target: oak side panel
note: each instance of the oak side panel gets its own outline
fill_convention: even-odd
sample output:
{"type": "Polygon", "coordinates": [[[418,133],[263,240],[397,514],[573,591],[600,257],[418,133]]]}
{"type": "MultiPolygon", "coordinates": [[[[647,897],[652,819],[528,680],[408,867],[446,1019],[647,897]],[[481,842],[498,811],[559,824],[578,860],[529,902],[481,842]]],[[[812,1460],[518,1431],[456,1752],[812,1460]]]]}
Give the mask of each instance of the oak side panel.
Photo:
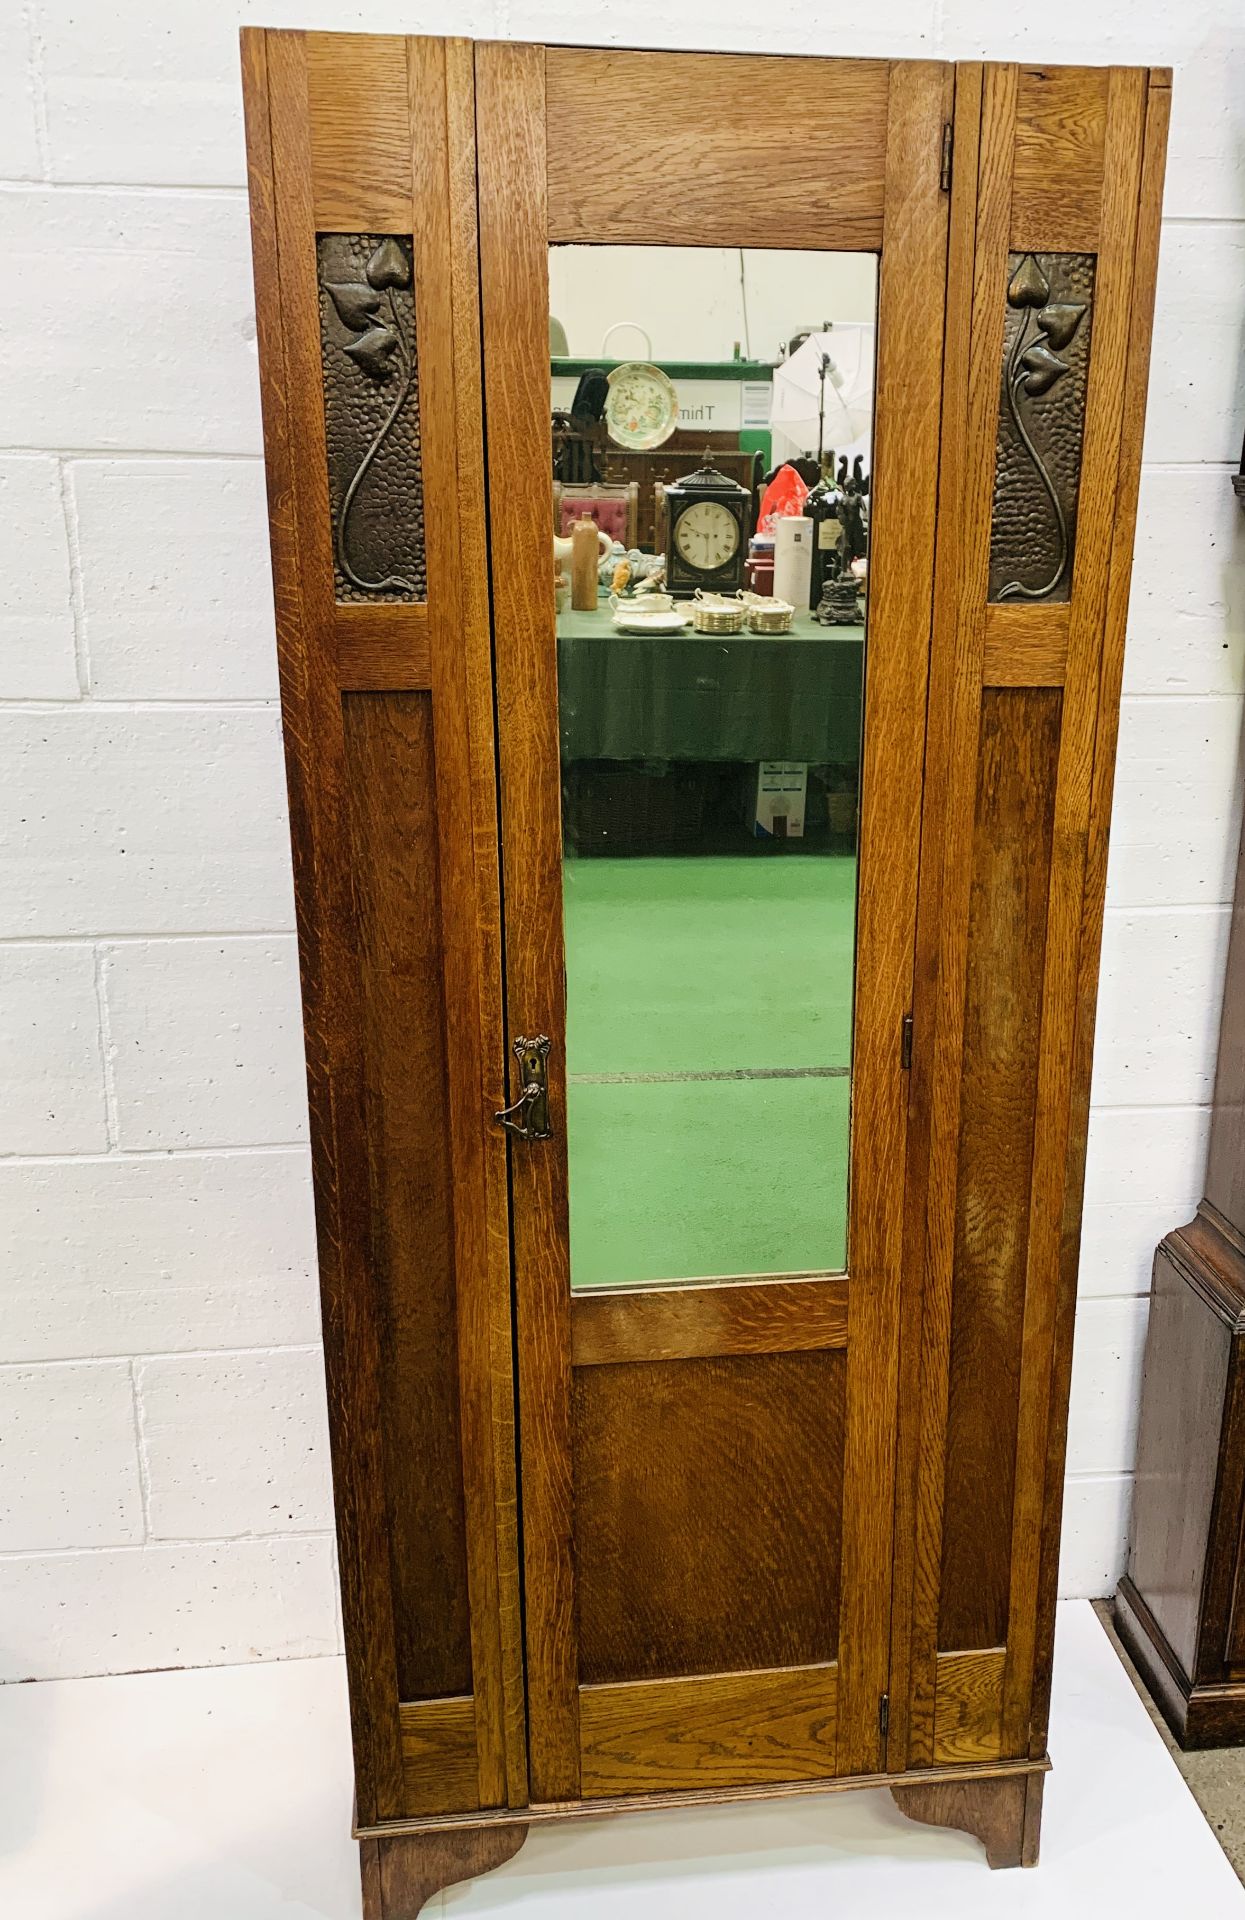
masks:
{"type": "Polygon", "coordinates": [[[1061,1232],[1059,1294],[1051,1386],[1029,1753],[1036,1755],[1045,1750],[1050,1691],[1067,1423],[1094,1030],[1106,878],[1108,832],[1114,777],[1125,632],[1135,532],[1161,218],[1162,189],[1170,106],[1171,71],[1151,68],[1146,99],[1145,138],[1139,186],[1128,344],[1108,594],[1101,649],[1094,754],[1087,841],[1069,1119],[1069,1146],[1061,1232]]]}
{"type": "Polygon", "coordinates": [[[1089,373],[1058,772],[1038,1059],[1038,1092],[1025,1289],[1025,1317],[1012,1527],[1013,1546],[1003,1721],[1003,1753],[1028,1753],[1036,1656],[1051,1406],[1060,1295],[1060,1255],[1065,1191],[1074,1144],[1071,1138],[1072,1071],[1079,992],[1079,960],[1100,673],[1117,495],[1145,115],[1146,71],[1113,67],[1109,72],[1101,232],[1095,277],[1093,343],[1089,373]]]}
{"type": "Polygon", "coordinates": [[[688,1678],[585,1687],[580,1694],[583,1784],[585,1797],[732,1786],[747,1781],[797,1782],[831,1778],[835,1773],[837,1669],[831,1664],[766,1672],[723,1672],[688,1678]]]}
{"type": "Polygon", "coordinates": [[[843,1486],[844,1357],[826,1352],[595,1366],[574,1371],[573,1422],[580,1679],[586,1684],[833,1661],[837,1654],[843,1486]]]}
{"type": "Polygon", "coordinates": [[[934,1745],[936,1762],[945,1763],[988,1760],[998,1757],[1000,1746],[1000,1724],[1006,1648],[997,1648],[938,1655],[934,1745]]]}
{"type": "Polygon", "coordinates": [[[752,246],[873,250],[883,238],[889,72],[885,61],[793,60],[753,54],[667,53],[550,46],[545,57],[548,122],[547,184],[550,240],[737,247],[745,226],[752,246]],[[813,194],[792,153],[792,130],[804,151],[834,153],[813,194]],[[660,110],[675,95],[677,111],[660,110]]]}
{"type": "Polygon", "coordinates": [[[476,1723],[476,1701],[469,1695],[402,1704],[400,1712],[406,1805],[412,1815],[456,1812],[479,1805],[476,1723]]]}
{"type": "Polygon", "coordinates": [[[946,1041],[939,1041],[941,902],[945,839],[954,826],[951,746],[959,705],[970,699],[974,723],[980,691],[971,667],[957,672],[959,521],[972,470],[968,458],[968,392],[983,70],[980,63],[962,63],[956,68],[953,137],[955,159],[950,200],[939,478],[939,513],[925,753],[921,857],[913,993],[914,1043],[909,1092],[909,1141],[904,1209],[904,1303],[898,1407],[894,1579],[891,1633],[891,1710],[886,1765],[891,1771],[932,1760],[950,1289],[926,1278],[927,1198],[936,1100],[949,1096],[935,1069],[946,1061],[946,1041]]]}
{"type": "MultiPolygon", "coordinates": [[[[309,870],[311,939],[341,945],[341,1017],[325,1096],[336,1184],[351,1208],[332,1257],[321,1240],[328,1344],[330,1258],[353,1264],[340,1311],[365,1330],[329,1396],[335,1455],[350,1446],[350,1470],[336,1474],[352,1693],[365,1691],[387,1730],[385,1800],[377,1803],[358,1736],[361,1818],[400,1817],[404,1810],[397,1702],[470,1697],[475,1729],[475,1779],[454,1774],[460,1809],[525,1801],[507,1258],[495,1228],[497,1175],[482,1057],[488,1008],[498,1021],[500,928],[496,871],[479,853],[496,835],[490,671],[469,682],[463,611],[488,608],[477,511],[467,560],[459,462],[480,491],[482,454],[474,216],[461,246],[451,226],[449,110],[445,43],[432,39],[279,34],[258,43],[283,80],[289,126],[276,165],[281,284],[277,315],[298,445],[290,486],[299,561],[283,590],[332,668],[338,695],[305,724],[294,685],[282,677],[287,754],[302,762],[329,825],[309,870]],[[317,229],[409,232],[414,250],[428,593],[426,605],[334,605],[314,245],[317,229]],[[356,1604],[348,1592],[361,1549],[343,1489],[361,1476],[373,1521],[356,1604]]],[[[474,196],[474,114],[457,114],[457,181],[474,196]]],[[[320,985],[303,965],[310,1078],[315,1081],[311,1006],[320,985]]],[[[470,644],[488,660],[487,611],[470,644]]]]}
{"type": "Polygon", "coordinates": [[[1060,695],[1052,690],[989,690],[983,695],[977,808],[968,927],[968,963],[964,1014],[939,1645],[948,1650],[996,1647],[1007,1639],[1011,1554],[1012,1476],[1017,1430],[1043,968],[1060,721],[1060,695]]]}
{"type": "Polygon", "coordinates": [[[338,603],[334,611],[339,685],[343,691],[423,691],[432,685],[426,603],[398,604],[338,603]]]}
{"type": "Polygon", "coordinates": [[[1063,686],[1066,673],[1069,613],[1067,604],[1035,607],[1023,604],[999,603],[987,606],[982,670],[984,686],[1063,686]]]}
{"type": "MultiPolygon", "coordinates": [[[[506,1802],[521,1807],[529,1799],[520,1588],[507,1153],[505,1138],[490,1120],[506,1096],[493,662],[487,565],[476,172],[474,46],[459,38],[444,42],[452,353],[454,380],[454,451],[457,464],[458,625],[447,641],[461,656],[470,784],[469,840],[474,888],[474,925],[463,932],[472,947],[480,1052],[474,1089],[480,1122],[483,1184],[480,1243],[463,1306],[463,1343],[484,1370],[490,1415],[488,1444],[495,1529],[497,1627],[506,1802]]],[[[478,1708],[494,1712],[491,1651],[476,1647],[478,1708]]],[[[489,1473],[482,1459],[472,1467],[487,1490],[489,1473]]]]}
{"type": "MultiPolygon", "coordinates": [[[[924,951],[938,956],[935,1062],[930,1093],[927,1228],[920,1399],[923,1429],[910,1479],[916,1521],[907,1755],[912,1763],[931,1758],[937,1661],[931,1658],[934,1547],[944,1575],[936,1645],[948,1650],[1006,1648],[998,1753],[1040,1755],[1044,1747],[1074,1288],[1086,1105],[1118,668],[1131,545],[1152,290],[1162,145],[1147,71],[986,67],[976,171],[975,283],[969,346],[966,483],[957,478],[955,445],[941,488],[957,596],[947,669],[959,687],[948,723],[937,691],[931,701],[925,846],[943,876],[929,887],[929,946],[918,945],[918,998],[924,951]],[[1046,903],[1035,893],[1030,924],[1040,975],[1028,984],[1029,1032],[1015,1041],[1031,1115],[1030,1165],[1026,1173],[1023,1134],[1003,1132],[1004,1158],[993,1163],[983,1135],[974,1151],[990,1204],[1010,1184],[1006,1231],[990,1232],[1002,1321],[960,1307],[964,1254],[979,1226],[983,1192],[966,1159],[960,1118],[983,1107],[969,1080],[974,955],[965,822],[977,799],[976,713],[1003,699],[1054,703],[1057,771],[1048,766],[1046,903]],[[982,545],[988,548],[1007,252],[1089,250],[1098,256],[1076,569],[1068,608],[986,608],[982,545]],[[954,1350],[1006,1324],[1009,1341],[991,1390],[998,1429],[990,1472],[981,1393],[954,1350]],[[932,1490],[944,1432],[947,1458],[943,1499],[932,1490]]],[[[965,153],[957,122],[957,170],[965,153]]]]}
{"type": "Polygon", "coordinates": [[[1098,67],[1027,67],[1019,69],[1012,199],[1012,236],[1015,249],[1096,253],[1101,236],[1109,69],[1098,67]]]}
{"type": "Polygon", "coordinates": [[[412,223],[412,163],[405,42],[397,35],[312,33],[305,36],[311,145],[313,210],[316,229],[325,232],[410,232],[412,223]]]}
{"type": "MultiPolygon", "coordinates": [[[[476,49],[480,258],[501,818],[505,859],[506,1004],[509,1035],[565,1034],[558,715],[553,595],[547,575],[532,560],[533,530],[549,524],[548,272],[545,191],[544,51],[516,44],[480,43],[476,49]]],[[[570,1463],[570,1317],[564,1061],[550,1058],[549,1111],[554,1140],[512,1146],[510,1163],[517,1316],[531,1791],[536,1799],[574,1798],[578,1791],[579,1753],[570,1463]]]]}
{"type": "Polygon", "coordinates": [[[951,70],[939,62],[894,64],[888,93],[884,223],[879,297],[869,598],[861,796],[849,1238],[850,1291],[843,1508],[843,1578],[839,1656],[839,1771],[875,1771],[883,1759],[879,1703],[889,1684],[899,1347],[904,1305],[901,1282],[908,1089],[901,1048],[902,1022],[912,1005],[924,731],[933,584],[948,207],[940,185],[942,130],[951,110],[951,70]]]}
{"type": "Polygon", "coordinates": [[[479,898],[473,862],[473,767],[463,626],[463,574],[481,558],[466,554],[459,505],[459,460],[482,459],[480,414],[462,421],[455,381],[445,47],[437,39],[413,38],[406,43],[413,181],[413,233],[418,334],[422,344],[421,407],[422,457],[431,512],[427,518],[428,624],[436,806],[425,826],[438,866],[440,959],[445,1012],[446,1078],[458,1319],[460,1438],[465,1499],[468,1582],[482,1805],[505,1804],[507,1796],[506,1736],[499,1611],[499,1532],[514,1526],[514,1514],[497,1500],[492,1424],[499,1416],[509,1439],[511,1411],[497,1405],[490,1323],[498,1277],[488,1271],[486,1171],[490,1117],[482,1100],[482,1003],[499,983],[483,974],[479,898]]]}
{"type": "Polygon", "coordinates": [[[462,1470],[460,1459],[452,1169],[449,1127],[431,703],[425,694],[357,694],[343,697],[347,778],[351,807],[371,1205],[370,1263],[381,1323],[382,1415],[400,1697],[405,1701],[472,1692],[472,1675],[462,1470]]]}
{"type": "Polygon", "coordinates": [[[947,379],[956,383],[948,412],[964,421],[949,441],[950,483],[939,495],[937,609],[931,711],[935,718],[926,765],[926,789],[934,809],[921,860],[937,869],[922,897],[917,978],[926,984],[927,1025],[916,1051],[930,1050],[926,1090],[928,1150],[924,1193],[914,1187],[910,1212],[914,1233],[924,1203],[919,1450],[915,1474],[916,1542],[912,1613],[909,1752],[912,1765],[932,1760],[942,1560],[953,1263],[957,1228],[957,1155],[961,1109],[961,1066],[982,695],[982,667],[1002,325],[1001,290],[1007,261],[1016,77],[1013,67],[973,69],[969,86],[959,85],[963,111],[957,111],[957,176],[949,313],[960,325],[947,329],[947,379]]]}
{"type": "Polygon", "coordinates": [[[353,894],[340,696],[338,692],[311,181],[305,41],[302,34],[245,32],[242,39],[249,178],[274,589],[301,979],[326,1374],[358,1807],[362,1822],[398,1816],[403,1812],[403,1784],[381,1426],[378,1321],[368,1264],[368,1189],[356,963],[352,944],[353,894]]]}

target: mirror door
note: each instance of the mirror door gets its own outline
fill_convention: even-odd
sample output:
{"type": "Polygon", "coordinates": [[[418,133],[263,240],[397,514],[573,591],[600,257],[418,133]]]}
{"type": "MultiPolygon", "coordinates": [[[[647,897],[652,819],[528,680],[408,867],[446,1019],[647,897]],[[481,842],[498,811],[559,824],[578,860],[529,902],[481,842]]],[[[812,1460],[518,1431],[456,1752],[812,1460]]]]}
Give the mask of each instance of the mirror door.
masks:
{"type": "Polygon", "coordinates": [[[487,494],[491,567],[500,773],[512,1213],[532,1796],[537,1802],[822,1778],[884,1766],[881,1709],[887,1691],[907,1073],[936,501],[947,221],[940,169],[951,70],[940,65],[486,46],[475,49],[487,494]]]}

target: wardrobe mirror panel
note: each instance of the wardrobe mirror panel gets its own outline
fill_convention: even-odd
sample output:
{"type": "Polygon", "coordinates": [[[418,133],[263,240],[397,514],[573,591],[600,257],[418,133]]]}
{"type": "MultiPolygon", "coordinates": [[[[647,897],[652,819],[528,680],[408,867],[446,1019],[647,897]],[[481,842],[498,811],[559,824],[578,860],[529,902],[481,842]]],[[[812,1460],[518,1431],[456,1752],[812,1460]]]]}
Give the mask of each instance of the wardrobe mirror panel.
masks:
{"type": "Polygon", "coordinates": [[[857,869],[877,286],[876,255],[729,249],[557,246],[550,253],[552,459],[567,997],[567,1076],[571,1281],[577,1289],[752,1275],[838,1271],[846,1268],[857,869]]]}

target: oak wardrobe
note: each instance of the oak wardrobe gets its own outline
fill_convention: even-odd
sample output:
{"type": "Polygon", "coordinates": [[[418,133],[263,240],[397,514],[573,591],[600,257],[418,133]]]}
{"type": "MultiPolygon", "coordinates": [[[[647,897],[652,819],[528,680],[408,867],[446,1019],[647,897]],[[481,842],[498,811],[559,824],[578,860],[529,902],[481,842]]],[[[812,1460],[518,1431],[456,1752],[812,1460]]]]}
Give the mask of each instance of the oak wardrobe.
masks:
{"type": "Polygon", "coordinates": [[[435,1889],[505,1862],[534,1822],[885,1783],[905,1814],[978,1834],[996,1867],[1036,1861],[1047,1736],[1065,1432],[1096,977],[1170,90],[1166,71],[648,52],[248,29],[243,59],[272,554],[298,920],[327,1378],[365,1905],[369,1920],[408,1920],[435,1889]],[[806,460],[828,597],[775,613],[753,476],[789,449],[806,460]],[[556,558],[593,519],[600,578],[570,597],[556,558]],[[620,360],[599,322],[638,322],[620,360]]]}

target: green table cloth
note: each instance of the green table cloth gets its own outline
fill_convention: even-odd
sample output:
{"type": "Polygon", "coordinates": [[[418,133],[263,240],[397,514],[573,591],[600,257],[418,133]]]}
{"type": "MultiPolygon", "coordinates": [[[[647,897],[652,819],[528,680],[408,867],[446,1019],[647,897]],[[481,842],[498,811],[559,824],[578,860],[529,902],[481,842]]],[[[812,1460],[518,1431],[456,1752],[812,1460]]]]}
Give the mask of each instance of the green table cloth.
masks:
{"type": "Polygon", "coordinates": [[[629,635],[615,630],[608,605],[588,614],[567,610],[558,619],[558,665],[562,761],[588,760],[753,761],[782,759],[817,764],[856,764],[860,747],[864,628],[857,626],[826,629],[807,616],[797,616],[793,633],[787,636],[629,635]]]}

